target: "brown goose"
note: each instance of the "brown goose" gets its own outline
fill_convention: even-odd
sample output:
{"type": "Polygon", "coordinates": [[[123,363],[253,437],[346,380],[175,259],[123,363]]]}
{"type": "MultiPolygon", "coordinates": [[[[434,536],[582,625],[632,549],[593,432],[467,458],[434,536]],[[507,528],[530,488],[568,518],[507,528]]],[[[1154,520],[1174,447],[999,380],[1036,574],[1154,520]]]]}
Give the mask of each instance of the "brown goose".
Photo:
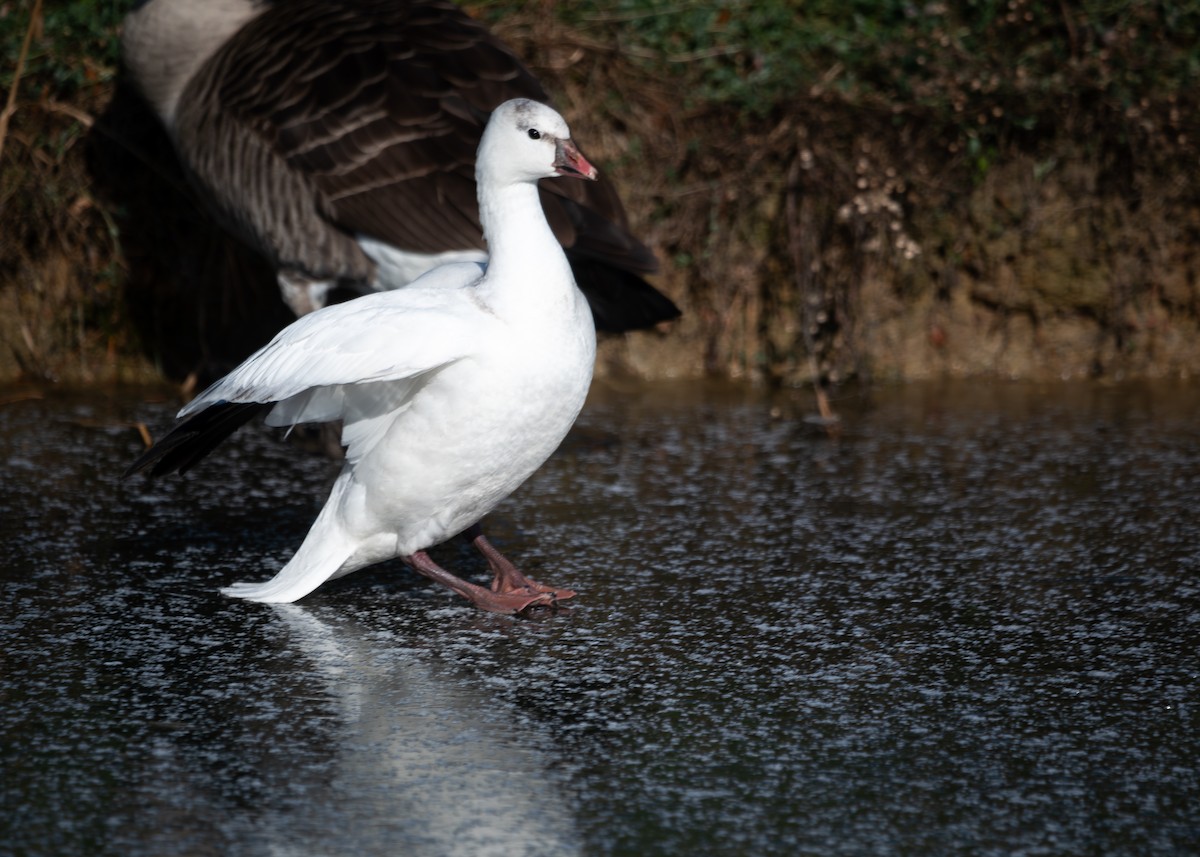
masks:
{"type": "MultiPolygon", "coordinates": [[[[402,286],[437,263],[485,260],[474,181],[475,148],[492,109],[513,96],[548,101],[544,89],[507,46],[455,5],[441,0],[147,0],[126,17],[123,41],[125,63],[134,81],[170,132],[178,154],[208,206],[226,227],[273,262],[285,300],[298,315],[323,305],[328,289],[345,285],[361,292],[402,286]]],[[[641,278],[658,268],[652,252],[628,232],[625,213],[611,183],[544,183],[539,192],[551,227],[562,244],[599,330],[620,331],[646,327],[680,315],[675,305],[641,278]]]]}

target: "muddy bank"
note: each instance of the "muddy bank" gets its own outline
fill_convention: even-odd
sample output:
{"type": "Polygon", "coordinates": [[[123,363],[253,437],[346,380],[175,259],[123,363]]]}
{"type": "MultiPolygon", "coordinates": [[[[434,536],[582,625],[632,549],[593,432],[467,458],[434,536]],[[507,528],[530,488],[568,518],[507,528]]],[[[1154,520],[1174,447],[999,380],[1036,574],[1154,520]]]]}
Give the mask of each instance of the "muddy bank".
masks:
{"type": "MultiPolygon", "coordinates": [[[[1200,369],[1200,197],[1194,167],[1200,127],[1183,91],[1125,107],[1077,102],[1061,118],[987,137],[968,133],[917,103],[857,100],[820,80],[804,79],[769,106],[750,110],[681,98],[677,76],[656,75],[608,28],[580,28],[521,11],[493,23],[551,90],[589,153],[618,182],[634,225],[663,261],[656,283],[681,306],[684,318],[662,330],[609,339],[602,344],[600,373],[648,378],[732,377],[787,384],[860,378],[911,379],[941,377],[1064,378],[1188,377],[1200,369]]],[[[267,266],[227,236],[196,206],[161,128],[108,67],[88,85],[60,98],[50,89],[17,105],[0,174],[0,382],[22,377],[73,382],[206,378],[229,369],[289,319],[267,266]]],[[[966,114],[988,105],[985,85],[977,103],[963,95],[966,114]]]]}

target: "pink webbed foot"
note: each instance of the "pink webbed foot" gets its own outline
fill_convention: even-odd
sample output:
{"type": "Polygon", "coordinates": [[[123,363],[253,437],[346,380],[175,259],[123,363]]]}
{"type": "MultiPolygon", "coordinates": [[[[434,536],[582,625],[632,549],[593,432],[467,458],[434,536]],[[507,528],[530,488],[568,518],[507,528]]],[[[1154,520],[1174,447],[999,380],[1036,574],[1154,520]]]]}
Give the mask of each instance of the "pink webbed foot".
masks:
{"type": "MultiPolygon", "coordinates": [[[[536,590],[526,587],[515,587],[499,590],[485,588],[461,579],[438,565],[422,550],[404,559],[405,563],[422,575],[449,588],[468,600],[476,607],[489,612],[509,614],[519,614],[538,607],[554,608],[559,598],[552,590],[540,589],[536,590]]],[[[575,594],[566,589],[567,596],[575,594]]]]}
{"type": "Polygon", "coordinates": [[[573,590],[545,585],[525,575],[484,536],[477,524],[466,532],[475,547],[485,558],[493,574],[491,590],[499,594],[549,594],[556,601],[568,599],[576,594],[573,590]]]}

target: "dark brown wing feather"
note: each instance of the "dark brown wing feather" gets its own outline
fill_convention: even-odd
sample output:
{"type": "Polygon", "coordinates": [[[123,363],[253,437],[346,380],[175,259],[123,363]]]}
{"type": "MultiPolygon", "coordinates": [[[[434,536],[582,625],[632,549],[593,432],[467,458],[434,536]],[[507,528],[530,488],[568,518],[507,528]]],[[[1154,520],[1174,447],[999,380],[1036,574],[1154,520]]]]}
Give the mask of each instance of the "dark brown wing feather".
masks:
{"type": "MultiPolygon", "coordinates": [[[[474,164],[476,146],[491,109],[510,97],[548,98],[541,86],[510,52],[481,25],[447,2],[398,2],[351,2],[333,10],[324,2],[288,3],[269,13],[238,36],[252,42],[258,29],[273,31],[273,17],[287,16],[291,30],[304,40],[302,64],[280,71],[292,80],[263,80],[263,93],[240,109],[254,110],[265,132],[275,131],[274,147],[293,169],[310,177],[326,202],[331,218],[344,229],[369,235],[406,250],[428,253],[483,246],[475,199],[474,164]],[[280,110],[263,94],[302,89],[305,97],[280,110]],[[310,79],[321,84],[303,86],[310,79]]],[[[260,55],[253,61],[260,66],[266,61],[260,55]]]]}
{"type": "MultiPolygon", "coordinates": [[[[181,149],[198,140],[185,156],[203,184],[209,187],[226,222],[283,268],[297,269],[315,276],[365,280],[371,265],[351,237],[361,232],[407,251],[427,253],[483,247],[474,186],[474,153],[491,109],[511,97],[549,100],[541,85],[504,44],[453,4],[439,0],[351,0],[291,0],[269,9],[238,32],[189,84],[179,118],[181,149]],[[203,151],[203,134],[218,131],[232,140],[217,153],[203,151]],[[245,164],[242,175],[228,174],[245,164]]],[[[614,268],[612,305],[618,307],[629,275],[653,272],[658,267],[652,252],[628,232],[625,212],[610,183],[546,182],[541,197],[553,230],[573,256],[614,268]]],[[[635,276],[643,288],[630,292],[630,300],[644,302],[648,292],[660,298],[629,316],[659,320],[679,315],[673,304],[635,276]]],[[[628,329],[618,314],[609,313],[606,329],[628,329]]],[[[594,288],[607,288],[598,272],[594,288]]]]}

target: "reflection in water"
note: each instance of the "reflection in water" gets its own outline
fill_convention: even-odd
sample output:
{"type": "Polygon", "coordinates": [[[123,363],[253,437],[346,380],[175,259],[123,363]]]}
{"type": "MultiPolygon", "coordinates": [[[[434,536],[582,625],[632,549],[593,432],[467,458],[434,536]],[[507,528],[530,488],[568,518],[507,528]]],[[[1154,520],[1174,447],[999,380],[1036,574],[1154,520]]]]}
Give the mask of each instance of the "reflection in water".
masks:
{"type": "Polygon", "coordinates": [[[421,663],[417,650],[398,648],[395,634],[370,631],[328,611],[329,622],[299,604],[275,606],[297,650],[316,667],[326,694],[338,710],[341,730],[330,738],[336,748],[329,793],[294,812],[258,819],[273,855],[310,855],[315,853],[441,855],[578,854],[580,850],[561,784],[549,774],[536,742],[525,737],[496,706],[444,671],[440,676],[421,663]]]}
{"type": "MultiPolygon", "coordinates": [[[[526,570],[579,590],[572,611],[538,624],[477,613],[396,564],[358,573],[287,609],[230,602],[216,588],[279,567],[306,529],[335,469],[257,431],[243,431],[188,480],[115,481],[140,444],[128,420],[168,424],[170,408],[121,398],[51,399],[0,406],[0,852],[25,855],[426,854],[660,854],[1193,853],[1200,782],[1195,691],[1200,673],[1200,467],[1199,391],[1178,386],[911,385],[842,396],[843,433],[836,442],[806,422],[806,398],[693,384],[597,389],[566,447],[488,522],[497,544],[524,557],[526,570]]],[[[472,550],[448,547],[447,566],[487,576],[472,550]]]]}
{"type": "Polygon", "coordinates": [[[301,457],[266,434],[250,434],[226,457],[235,477],[120,484],[113,478],[137,443],[136,435],[108,402],[66,400],[0,408],[0,539],[7,549],[0,557],[0,854],[227,855],[411,855],[572,854],[580,852],[569,791],[553,768],[554,741],[516,723],[509,706],[490,697],[485,682],[432,662],[421,638],[446,600],[400,571],[409,590],[366,601],[384,613],[316,606],[250,609],[217,595],[216,587],[257,563],[283,557],[308,516],[306,497],[320,497],[330,463],[301,457]],[[250,482],[239,481],[247,458],[260,469],[250,482]]]}

